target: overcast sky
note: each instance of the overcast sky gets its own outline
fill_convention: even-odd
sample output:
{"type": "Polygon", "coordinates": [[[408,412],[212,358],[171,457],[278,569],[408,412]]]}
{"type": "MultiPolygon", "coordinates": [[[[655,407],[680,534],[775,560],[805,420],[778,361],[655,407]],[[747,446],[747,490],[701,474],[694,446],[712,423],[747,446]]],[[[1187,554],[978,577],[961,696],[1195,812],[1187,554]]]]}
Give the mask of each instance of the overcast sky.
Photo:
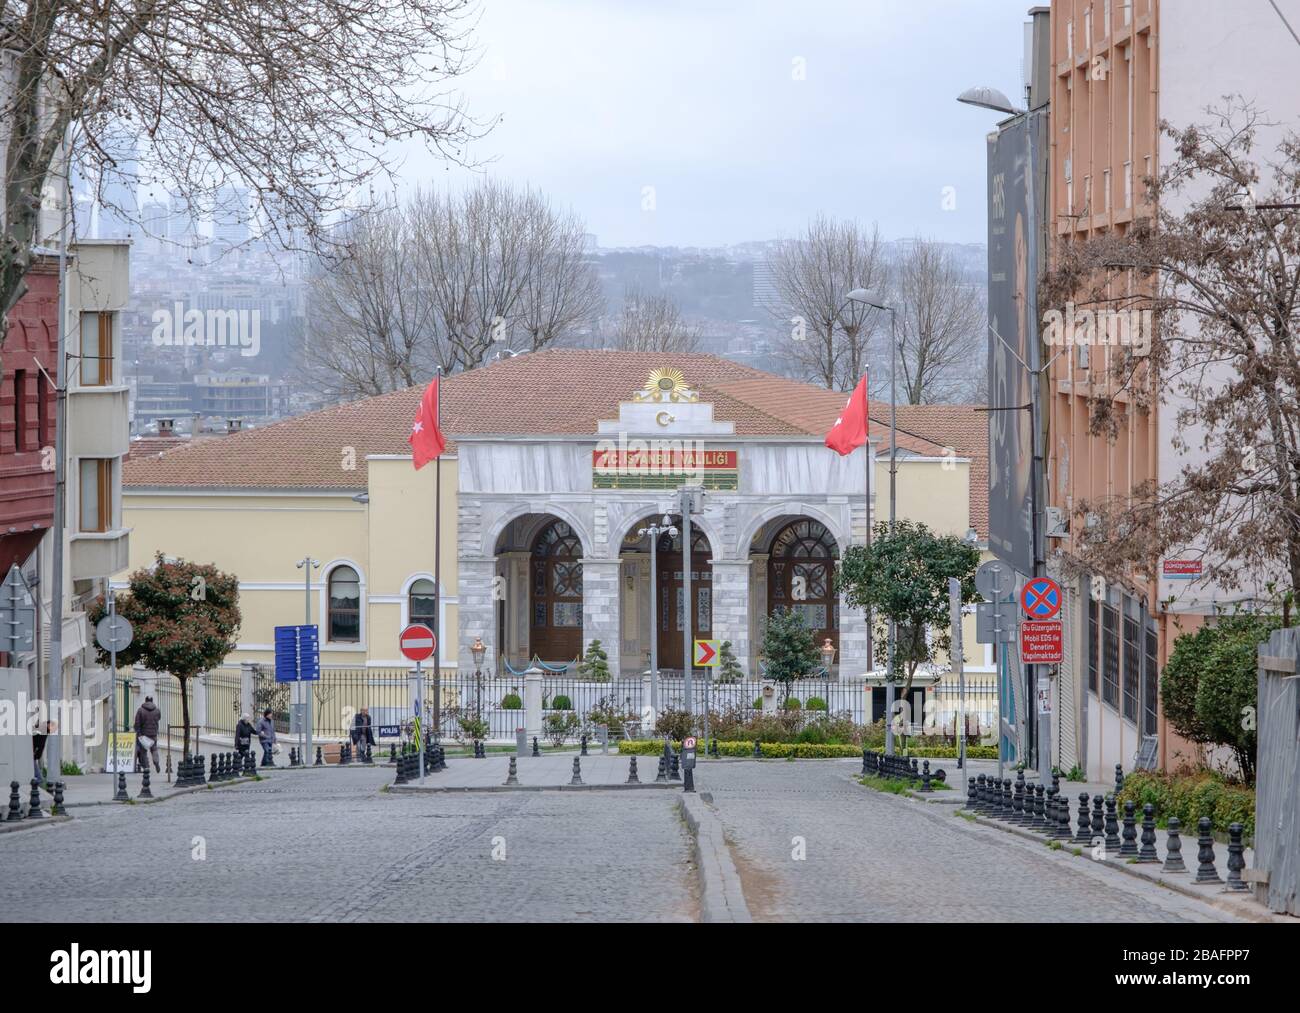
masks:
{"type": "MultiPolygon", "coordinates": [[[[989,83],[1019,98],[1026,0],[484,0],[477,38],[481,61],[461,85],[471,112],[483,120],[499,114],[501,122],[474,150],[488,174],[539,188],[580,214],[603,247],[649,244],[713,246],[794,235],[817,211],[879,224],[887,239],[920,234],[954,242],[985,242],[985,138],[998,116],[955,103],[955,96],[969,86],[989,83]],[[945,187],[954,187],[955,210],[944,210],[945,187]],[[642,209],[651,186],[654,210],[642,209]]],[[[407,157],[401,173],[406,181],[460,186],[463,171],[448,170],[421,151],[407,157]]]]}

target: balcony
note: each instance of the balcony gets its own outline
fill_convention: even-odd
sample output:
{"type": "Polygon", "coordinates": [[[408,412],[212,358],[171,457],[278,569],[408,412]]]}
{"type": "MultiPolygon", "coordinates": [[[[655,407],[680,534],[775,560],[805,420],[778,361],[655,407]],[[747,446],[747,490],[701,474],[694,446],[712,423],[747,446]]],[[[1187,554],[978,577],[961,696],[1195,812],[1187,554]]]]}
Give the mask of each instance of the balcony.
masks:
{"type": "Polygon", "coordinates": [[[126,569],[128,565],[129,535],[130,529],[116,529],[105,532],[70,532],[70,570],[73,579],[92,579],[109,577],[126,569]]]}
{"type": "Polygon", "coordinates": [[[70,388],[67,413],[68,429],[68,449],[71,456],[105,458],[122,456],[129,452],[129,389],[123,386],[85,386],[70,388]]]}

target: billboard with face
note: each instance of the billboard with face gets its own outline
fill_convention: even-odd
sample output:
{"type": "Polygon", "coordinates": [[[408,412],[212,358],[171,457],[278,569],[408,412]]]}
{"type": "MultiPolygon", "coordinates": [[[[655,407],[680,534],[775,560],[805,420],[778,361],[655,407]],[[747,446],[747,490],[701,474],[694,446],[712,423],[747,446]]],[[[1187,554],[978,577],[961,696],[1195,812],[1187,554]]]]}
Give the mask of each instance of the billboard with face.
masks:
{"type": "Polygon", "coordinates": [[[1042,220],[1044,182],[1036,177],[1035,167],[1041,160],[1046,134],[1045,110],[1012,119],[989,139],[988,166],[989,184],[988,301],[989,323],[989,408],[996,409],[989,414],[990,452],[990,545],[992,552],[1024,575],[1033,574],[1032,513],[1033,442],[1030,410],[1018,410],[1032,403],[1032,372],[1040,367],[1036,281],[1039,271],[1039,224],[1042,220]]]}

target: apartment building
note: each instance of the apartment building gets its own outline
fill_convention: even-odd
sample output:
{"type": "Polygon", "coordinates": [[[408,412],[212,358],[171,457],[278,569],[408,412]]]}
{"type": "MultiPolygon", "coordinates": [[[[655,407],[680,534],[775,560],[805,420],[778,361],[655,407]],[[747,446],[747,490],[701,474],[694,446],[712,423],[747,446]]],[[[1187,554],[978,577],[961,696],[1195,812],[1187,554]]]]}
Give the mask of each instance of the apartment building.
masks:
{"type": "MultiPolygon", "coordinates": [[[[1158,677],[1178,635],[1215,613],[1225,598],[1181,568],[1181,559],[1158,560],[1155,570],[1102,577],[1075,567],[1080,535],[1095,519],[1078,511],[1084,503],[1124,503],[1144,482],[1172,480],[1187,458],[1171,443],[1178,404],[1168,399],[1147,411],[1110,379],[1109,363],[1127,349],[1098,343],[1047,349],[1056,357],[1048,372],[1045,404],[1049,561],[1066,590],[1067,651],[1058,682],[1058,763],[1066,769],[1078,762],[1092,778],[1104,777],[1118,764],[1176,767],[1196,754],[1162,719],[1158,677]],[[1089,399],[1104,394],[1118,403],[1117,430],[1111,437],[1089,431],[1089,399]]],[[[1124,232],[1154,214],[1144,182],[1172,157],[1172,142],[1160,132],[1161,121],[1180,127],[1205,121],[1207,108],[1234,94],[1256,103],[1272,123],[1264,132],[1294,129],[1300,112],[1300,50],[1282,19],[1300,28],[1300,2],[1229,4],[1206,0],[1052,0],[1051,9],[1052,90],[1049,159],[1051,258],[1057,244],[1084,241],[1107,232],[1124,232]]],[[[1138,292],[1135,279],[1121,276],[1113,284],[1113,297],[1138,292]]],[[[1141,371],[1138,382],[1150,386],[1159,380],[1141,371]]],[[[1263,151],[1271,148],[1274,137],[1261,137],[1263,151]]]]}

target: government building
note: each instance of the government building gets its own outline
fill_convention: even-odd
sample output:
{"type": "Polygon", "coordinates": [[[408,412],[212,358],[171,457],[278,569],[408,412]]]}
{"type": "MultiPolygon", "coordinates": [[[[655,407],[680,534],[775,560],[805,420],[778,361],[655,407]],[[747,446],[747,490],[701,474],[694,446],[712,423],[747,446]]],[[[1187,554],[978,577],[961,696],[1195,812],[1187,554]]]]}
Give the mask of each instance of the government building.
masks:
{"type": "MultiPolygon", "coordinates": [[[[123,514],[131,535],[131,569],[151,564],[156,553],[212,564],[239,577],[244,621],[232,663],[271,661],[275,625],[318,623],[323,665],[402,667],[397,634],[408,621],[425,621],[441,629],[443,669],[473,669],[470,646],[481,637],[490,668],[519,673],[534,659],[556,666],[571,662],[600,640],[614,676],[644,673],[654,644],[665,673],[683,668],[685,608],[695,637],[729,641],[748,677],[759,678],[763,622],[775,609],[798,608],[820,643],[831,640],[836,675],[860,678],[871,669],[865,618],[836,595],[832,575],[839,555],[866,536],[868,520],[888,517],[888,406],[872,405],[871,444],[843,458],[824,446],[824,437],[845,405],[846,395],[769,374],[713,356],[553,349],[509,358],[446,379],[441,386],[441,427],[450,442],[440,462],[415,471],[407,441],[424,390],[414,388],[334,407],[267,426],[203,440],[137,441],[125,469],[123,514]],[[681,538],[681,486],[704,490],[688,548],[681,538]],[[666,516],[680,533],[657,537],[653,596],[649,536],[641,532],[666,516]],[[305,584],[301,559],[319,563],[305,584]]],[[[971,407],[899,407],[898,515],[983,544],[987,537],[987,428],[971,407]]]]}

